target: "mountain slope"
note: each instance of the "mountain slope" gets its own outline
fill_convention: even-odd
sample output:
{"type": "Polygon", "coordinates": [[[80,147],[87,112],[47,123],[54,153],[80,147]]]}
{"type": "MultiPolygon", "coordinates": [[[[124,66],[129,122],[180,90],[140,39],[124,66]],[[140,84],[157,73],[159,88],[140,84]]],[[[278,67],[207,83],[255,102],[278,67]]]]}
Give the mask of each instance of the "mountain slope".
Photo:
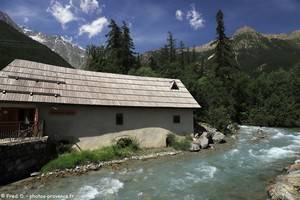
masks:
{"type": "Polygon", "coordinates": [[[71,65],[62,58],[59,55],[52,51],[47,47],[33,40],[27,36],[17,30],[5,22],[0,19],[0,70],[16,58],[34,61],[66,67],[71,67],[71,65]]]}
{"type": "MultiPolygon", "coordinates": [[[[296,31],[290,34],[262,34],[249,27],[243,27],[236,31],[232,38],[233,44],[233,48],[236,52],[238,64],[242,70],[251,74],[254,73],[267,72],[281,68],[284,69],[288,69],[300,63],[300,31],[296,31]]],[[[196,51],[203,56],[207,57],[213,53],[214,46],[209,44],[196,47],[196,51]]]]}
{"type": "Polygon", "coordinates": [[[0,21],[4,21],[6,23],[10,25],[17,30],[21,32],[22,32],[22,29],[10,18],[8,14],[5,13],[0,11],[0,21]]]}
{"type": "Polygon", "coordinates": [[[34,40],[45,45],[52,50],[58,54],[67,61],[74,67],[77,68],[81,68],[84,66],[86,59],[85,54],[85,50],[82,48],[74,44],[69,40],[63,37],[64,36],[59,36],[53,35],[55,36],[49,36],[40,32],[33,31],[25,28],[23,28],[23,32],[34,40]]]}
{"type": "Polygon", "coordinates": [[[77,68],[81,68],[84,66],[86,59],[85,54],[85,50],[77,45],[73,44],[72,42],[61,36],[53,35],[55,36],[49,36],[40,32],[37,32],[24,27],[20,27],[10,18],[8,14],[5,13],[0,11],[0,21],[3,21],[10,25],[17,30],[22,33],[23,33],[39,43],[43,44],[59,55],[68,62],[74,67],[77,68]]]}

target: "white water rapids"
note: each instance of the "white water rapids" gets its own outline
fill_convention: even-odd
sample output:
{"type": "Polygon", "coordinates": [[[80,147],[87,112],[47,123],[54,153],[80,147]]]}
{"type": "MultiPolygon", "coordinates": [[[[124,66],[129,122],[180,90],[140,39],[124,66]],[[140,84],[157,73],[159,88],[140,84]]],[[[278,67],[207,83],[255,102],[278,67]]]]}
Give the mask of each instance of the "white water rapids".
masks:
{"type": "Polygon", "coordinates": [[[132,200],[136,199],[147,200],[167,200],[171,199],[186,200],[257,200],[266,199],[266,187],[269,181],[277,175],[280,174],[282,169],[292,161],[300,151],[300,132],[294,129],[266,128],[262,128],[265,138],[254,140],[253,139],[258,130],[258,127],[246,126],[241,126],[240,133],[236,142],[231,148],[213,153],[196,153],[192,155],[186,156],[173,157],[162,159],[146,161],[141,161],[116,171],[105,169],[77,177],[71,177],[58,180],[31,190],[22,189],[14,192],[21,192],[25,194],[71,194],[75,196],[71,198],[80,200],[107,199],[112,200],[116,199],[132,200]]]}

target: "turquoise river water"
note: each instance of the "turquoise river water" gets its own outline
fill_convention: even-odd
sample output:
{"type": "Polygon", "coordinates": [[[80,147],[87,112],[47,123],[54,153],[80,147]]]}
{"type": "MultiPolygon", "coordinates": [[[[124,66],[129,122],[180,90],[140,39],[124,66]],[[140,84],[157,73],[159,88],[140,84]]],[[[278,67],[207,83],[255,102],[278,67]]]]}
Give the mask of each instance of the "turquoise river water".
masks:
{"type": "MultiPolygon", "coordinates": [[[[67,199],[90,200],[94,199],[125,200],[132,200],[137,199],[144,200],[171,200],[173,199],[184,200],[258,200],[267,199],[266,190],[267,185],[276,175],[280,174],[282,169],[295,159],[298,152],[300,152],[300,132],[294,129],[266,128],[262,128],[267,135],[266,139],[256,140],[252,140],[257,132],[258,127],[246,126],[241,126],[240,133],[237,140],[230,148],[212,153],[199,153],[183,156],[177,156],[173,157],[147,161],[141,161],[134,164],[123,167],[119,170],[105,169],[96,172],[92,172],[82,176],[63,178],[50,183],[30,190],[23,189],[13,192],[28,195],[32,194],[47,195],[71,195],[55,199],[67,199]]],[[[31,196],[31,199],[39,199],[38,196],[31,196]]],[[[25,199],[30,197],[26,195],[25,199]]]]}

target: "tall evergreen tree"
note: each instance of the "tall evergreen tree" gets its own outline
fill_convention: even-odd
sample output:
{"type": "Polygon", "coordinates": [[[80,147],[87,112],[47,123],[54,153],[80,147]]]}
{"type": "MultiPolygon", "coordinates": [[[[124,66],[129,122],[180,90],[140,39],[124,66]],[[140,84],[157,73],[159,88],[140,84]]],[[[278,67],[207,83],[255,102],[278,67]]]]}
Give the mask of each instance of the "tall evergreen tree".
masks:
{"type": "Polygon", "coordinates": [[[169,49],[167,45],[163,45],[165,46],[161,48],[159,52],[159,58],[158,62],[159,61],[158,63],[161,65],[168,64],[169,62],[169,49]]]}
{"type": "Polygon", "coordinates": [[[118,73],[122,73],[125,71],[121,69],[122,63],[122,32],[120,28],[112,18],[108,27],[109,27],[110,30],[106,36],[107,38],[107,47],[106,45],[107,52],[108,62],[111,66],[110,67],[110,72],[118,73]]]}
{"type": "Polygon", "coordinates": [[[169,62],[171,63],[175,61],[176,59],[176,41],[173,36],[173,35],[170,31],[168,32],[167,45],[169,53],[169,62]]]}
{"type": "Polygon", "coordinates": [[[216,27],[217,35],[217,39],[216,43],[217,43],[215,50],[216,62],[217,65],[215,70],[216,76],[222,80],[223,81],[231,80],[237,68],[235,61],[234,53],[231,46],[231,42],[229,38],[227,37],[225,33],[224,18],[223,11],[219,10],[216,16],[217,28],[216,27]]]}
{"type": "Polygon", "coordinates": [[[135,55],[134,49],[135,49],[133,41],[130,35],[130,30],[127,24],[123,20],[122,32],[121,49],[122,53],[121,57],[122,61],[122,68],[123,68],[122,72],[125,74],[127,74],[130,69],[133,68],[134,68],[135,62],[135,58],[134,53],[135,55]]]}

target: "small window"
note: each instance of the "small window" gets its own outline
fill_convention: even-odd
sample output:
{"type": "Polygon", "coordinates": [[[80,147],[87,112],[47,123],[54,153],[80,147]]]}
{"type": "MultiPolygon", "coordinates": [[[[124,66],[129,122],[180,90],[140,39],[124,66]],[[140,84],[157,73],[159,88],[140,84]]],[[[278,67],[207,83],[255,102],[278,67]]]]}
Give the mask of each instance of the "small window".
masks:
{"type": "Polygon", "coordinates": [[[173,123],[180,123],[180,115],[174,115],[173,118],[173,123]]]}
{"type": "Polygon", "coordinates": [[[179,90],[179,88],[176,82],[177,81],[172,81],[171,86],[171,90],[179,90]]]}
{"type": "Polygon", "coordinates": [[[123,125],[123,120],[124,122],[123,117],[123,113],[117,113],[116,116],[116,125],[123,125]]]}

